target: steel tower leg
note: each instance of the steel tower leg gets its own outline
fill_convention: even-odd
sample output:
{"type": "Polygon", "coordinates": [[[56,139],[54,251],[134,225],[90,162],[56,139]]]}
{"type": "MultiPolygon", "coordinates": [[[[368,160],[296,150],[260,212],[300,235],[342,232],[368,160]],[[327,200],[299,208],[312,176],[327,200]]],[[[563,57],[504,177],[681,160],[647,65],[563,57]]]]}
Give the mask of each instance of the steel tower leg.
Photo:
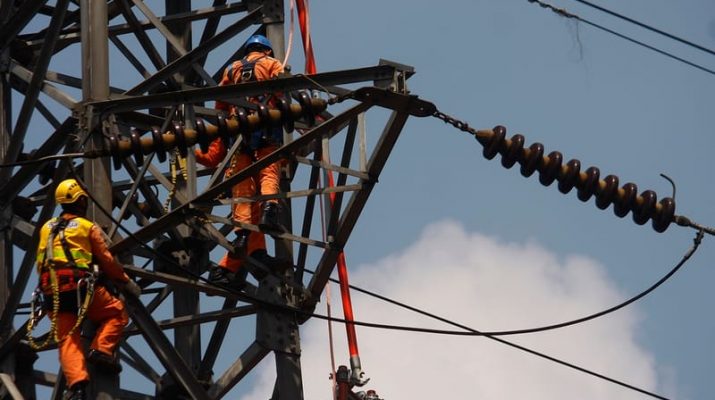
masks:
{"type": "MultiPolygon", "coordinates": [[[[13,261],[13,247],[11,234],[12,230],[10,226],[13,212],[11,205],[0,212],[0,310],[6,307],[9,294],[9,287],[12,283],[13,273],[12,269],[13,261]]],[[[0,49],[0,160],[5,158],[10,140],[11,124],[11,103],[8,68],[9,64],[9,49],[0,49]]],[[[0,6],[0,25],[6,24],[9,17],[10,1],[1,1],[0,6]]],[[[15,362],[14,357],[8,357],[0,366],[0,372],[7,373],[13,372],[15,368],[15,362]]],[[[0,337],[3,342],[9,338],[0,337]]]]}
{"type": "MultiPolygon", "coordinates": [[[[296,344],[289,351],[274,350],[277,376],[274,393],[274,400],[303,400],[302,376],[300,360],[300,337],[297,323],[293,317],[293,321],[286,321],[283,342],[296,344]]],[[[274,50],[274,57],[282,61],[285,55],[285,47],[284,0],[270,0],[263,2],[264,22],[266,29],[266,36],[270,40],[274,50]]],[[[275,253],[277,257],[288,259],[294,262],[292,242],[286,240],[275,240],[275,253]]],[[[291,199],[287,198],[281,200],[281,223],[292,233],[291,199]]],[[[286,193],[291,191],[290,180],[290,168],[287,164],[282,169],[281,192],[286,193]]],[[[285,136],[286,143],[291,140],[290,133],[285,136]]],[[[287,278],[292,281],[293,277],[291,273],[287,278]]]]}
{"type": "MultiPolygon", "coordinates": [[[[81,12],[82,62],[82,102],[88,102],[109,99],[108,13],[106,1],[82,0],[80,4],[81,12]]],[[[100,210],[112,211],[112,195],[111,170],[107,159],[87,160],[84,165],[84,179],[96,203],[90,202],[87,217],[101,226],[107,232],[112,220],[100,210]]],[[[89,365],[91,380],[90,394],[94,394],[94,398],[104,400],[119,399],[119,375],[105,374],[89,365]]],[[[88,149],[102,149],[103,141],[104,119],[100,120],[89,108],[83,107],[84,115],[80,117],[80,138],[88,138],[88,149]]],[[[90,328],[94,336],[94,327],[90,328]]]]}
{"type": "MultiPolygon", "coordinates": [[[[199,325],[193,325],[174,329],[174,344],[179,354],[193,373],[197,372],[201,363],[201,338],[199,325]]],[[[173,36],[166,41],[167,53],[167,63],[171,63],[192,49],[192,33],[190,24],[180,23],[167,23],[167,28],[173,36]]],[[[189,227],[182,225],[177,228],[185,243],[184,248],[181,252],[181,258],[175,257],[180,265],[187,270],[196,275],[201,273],[199,260],[209,256],[187,242],[192,237],[189,227]]],[[[174,291],[173,300],[174,318],[190,315],[200,314],[199,292],[190,288],[178,288],[174,291]]],[[[188,151],[185,160],[185,181],[183,173],[178,174],[176,191],[188,199],[196,197],[196,166],[192,150],[188,151]]],[[[165,0],[166,16],[190,12],[191,8],[191,0],[165,0]]],[[[185,127],[192,128],[195,119],[193,108],[189,106],[182,106],[177,111],[179,115],[173,116],[175,120],[181,119],[185,127]]],[[[175,75],[176,82],[180,85],[188,78],[185,74],[175,75]]]]}

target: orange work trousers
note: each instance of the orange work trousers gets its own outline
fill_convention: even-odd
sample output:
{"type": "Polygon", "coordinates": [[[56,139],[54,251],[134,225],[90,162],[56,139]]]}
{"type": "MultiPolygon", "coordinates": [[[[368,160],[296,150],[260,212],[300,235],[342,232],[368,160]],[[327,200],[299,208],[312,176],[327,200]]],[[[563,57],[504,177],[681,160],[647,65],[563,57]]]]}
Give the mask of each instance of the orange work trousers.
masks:
{"type": "MultiPolygon", "coordinates": [[[[269,165],[262,169],[254,176],[244,180],[232,187],[232,198],[242,198],[251,197],[257,194],[264,195],[271,195],[279,193],[280,173],[281,160],[269,165]]],[[[260,222],[262,208],[260,202],[233,203],[232,212],[232,218],[236,221],[256,225],[260,222]]],[[[249,166],[254,162],[263,158],[277,149],[275,144],[257,149],[253,152],[253,156],[242,152],[236,155],[236,159],[232,165],[231,172],[235,173],[249,166]]],[[[250,232],[247,248],[247,255],[261,249],[266,250],[265,236],[259,232],[250,232]]],[[[234,258],[227,253],[223,256],[218,265],[235,273],[242,264],[242,260],[234,258]]]]}
{"type": "MultiPolygon", "coordinates": [[[[86,318],[98,325],[95,336],[89,348],[97,350],[109,355],[113,354],[122,337],[122,332],[129,320],[123,303],[117,298],[111,295],[105,287],[96,285],[93,298],[87,311],[86,318]]],[[[64,339],[59,345],[59,360],[67,382],[67,386],[70,387],[80,381],[89,380],[86,362],[81,341],[81,328],[78,328],[72,335],[64,339]]],[[[70,312],[58,312],[57,323],[58,336],[61,340],[77,322],[77,314],[70,312]]]]}

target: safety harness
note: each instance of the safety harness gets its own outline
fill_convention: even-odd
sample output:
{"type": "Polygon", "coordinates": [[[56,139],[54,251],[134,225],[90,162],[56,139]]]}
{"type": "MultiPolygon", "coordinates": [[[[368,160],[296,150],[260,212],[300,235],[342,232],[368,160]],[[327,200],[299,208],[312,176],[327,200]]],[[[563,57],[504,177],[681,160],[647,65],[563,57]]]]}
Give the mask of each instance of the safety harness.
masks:
{"type": "MultiPolygon", "coordinates": [[[[257,81],[255,70],[256,65],[263,59],[267,57],[265,54],[250,61],[247,56],[237,62],[230,64],[226,70],[225,75],[232,83],[244,83],[257,81]]],[[[276,142],[280,143],[282,138],[276,137],[282,134],[282,129],[273,132],[270,127],[265,127],[267,128],[256,131],[249,135],[246,135],[244,142],[245,144],[238,150],[251,156],[255,162],[255,157],[250,150],[254,150],[260,147],[265,143],[270,142],[276,142]]],[[[261,95],[253,96],[249,99],[256,99],[249,101],[258,103],[268,107],[275,98],[275,95],[266,93],[261,95]]]]}
{"type": "Polygon", "coordinates": [[[227,76],[229,76],[233,82],[237,83],[242,82],[248,82],[257,81],[254,72],[256,63],[267,56],[264,55],[251,61],[249,61],[247,57],[245,57],[239,61],[241,65],[240,68],[240,81],[236,82],[235,77],[236,72],[233,68],[235,63],[231,63],[228,68],[226,72],[227,76]]]}
{"type": "Polygon", "coordinates": [[[27,339],[30,346],[36,351],[44,349],[53,343],[58,344],[70,336],[80,327],[84,320],[93,296],[98,268],[94,264],[91,271],[80,271],[65,236],[65,230],[71,219],[66,219],[59,217],[48,235],[46,248],[40,263],[41,269],[40,281],[31,298],[31,310],[27,328],[27,339]],[[58,337],[57,324],[58,313],[62,311],[61,299],[66,302],[73,300],[64,294],[70,294],[73,289],[76,293],[77,321],[63,338],[58,337]],[[49,307],[41,301],[43,296],[52,298],[50,325],[49,331],[43,342],[39,343],[32,336],[32,332],[39,321],[44,315],[44,310],[49,307]],[[54,261],[54,245],[55,237],[59,237],[63,253],[67,261],[65,265],[60,265],[54,261]],[[70,270],[70,274],[57,272],[70,270]],[[48,277],[50,289],[46,289],[48,277]]]}

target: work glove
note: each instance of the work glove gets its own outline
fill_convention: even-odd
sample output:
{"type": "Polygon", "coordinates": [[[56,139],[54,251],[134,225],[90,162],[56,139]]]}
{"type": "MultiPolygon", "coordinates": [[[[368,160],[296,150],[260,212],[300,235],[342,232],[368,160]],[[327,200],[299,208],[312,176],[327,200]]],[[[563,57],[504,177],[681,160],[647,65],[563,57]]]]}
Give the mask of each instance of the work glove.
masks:
{"type": "Polygon", "coordinates": [[[141,287],[132,280],[131,279],[129,280],[123,284],[123,291],[129,293],[135,297],[138,298],[140,297],[142,291],[141,287]]]}

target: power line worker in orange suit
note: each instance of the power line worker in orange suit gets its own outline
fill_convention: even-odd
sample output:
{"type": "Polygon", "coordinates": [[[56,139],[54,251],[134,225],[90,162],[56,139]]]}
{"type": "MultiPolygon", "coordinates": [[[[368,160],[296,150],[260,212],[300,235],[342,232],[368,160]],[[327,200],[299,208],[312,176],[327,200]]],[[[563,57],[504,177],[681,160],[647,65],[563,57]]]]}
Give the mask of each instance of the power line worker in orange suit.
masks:
{"type": "MultiPolygon", "coordinates": [[[[273,52],[271,42],[264,35],[253,35],[247,41],[245,45],[247,55],[242,59],[234,62],[225,69],[220,86],[252,81],[259,81],[275,78],[284,71],[283,64],[271,56],[273,52]]],[[[239,270],[247,254],[265,264],[271,264],[273,258],[267,255],[265,238],[263,233],[238,228],[233,242],[234,252],[227,253],[209,273],[209,281],[222,285],[241,284],[246,275],[245,269],[239,270]]],[[[283,132],[281,126],[265,128],[244,136],[239,148],[233,156],[224,176],[228,178],[274,151],[283,144],[283,132]]],[[[244,223],[258,225],[263,230],[282,230],[278,220],[279,205],[276,199],[270,199],[261,204],[257,202],[240,202],[232,204],[232,219],[244,223]]],[[[280,171],[280,160],[262,169],[255,176],[245,179],[232,187],[232,198],[244,198],[256,195],[273,195],[279,193],[280,171]]],[[[209,168],[214,168],[226,157],[229,144],[218,138],[211,142],[206,154],[196,148],[195,153],[197,162],[209,168]]],[[[252,103],[275,107],[279,93],[247,98],[252,103]]],[[[230,117],[234,117],[239,112],[237,106],[216,100],[216,108],[223,111],[230,117]]]]}
{"type": "MultiPolygon", "coordinates": [[[[40,288],[44,298],[43,306],[56,326],[59,351],[59,360],[69,388],[66,399],[83,400],[87,398],[86,387],[90,378],[87,367],[80,336],[81,327],[77,326],[80,308],[86,303],[84,298],[79,302],[78,294],[87,295],[88,278],[93,272],[92,266],[96,264],[104,279],[108,279],[137,296],[141,293],[141,288],[128,277],[108,249],[103,231],[95,224],[85,218],[88,205],[88,196],[75,179],[66,179],[58,185],[55,192],[55,202],[63,207],[61,215],[46,222],[41,229],[37,253],[37,267],[40,278],[40,288]],[[55,295],[58,302],[58,311],[55,316],[55,295]]],[[[94,285],[93,295],[85,311],[86,318],[98,325],[95,336],[90,346],[88,360],[105,372],[118,374],[121,370],[115,351],[122,337],[122,332],[128,321],[128,316],[121,300],[111,294],[100,282],[94,285]]]]}

